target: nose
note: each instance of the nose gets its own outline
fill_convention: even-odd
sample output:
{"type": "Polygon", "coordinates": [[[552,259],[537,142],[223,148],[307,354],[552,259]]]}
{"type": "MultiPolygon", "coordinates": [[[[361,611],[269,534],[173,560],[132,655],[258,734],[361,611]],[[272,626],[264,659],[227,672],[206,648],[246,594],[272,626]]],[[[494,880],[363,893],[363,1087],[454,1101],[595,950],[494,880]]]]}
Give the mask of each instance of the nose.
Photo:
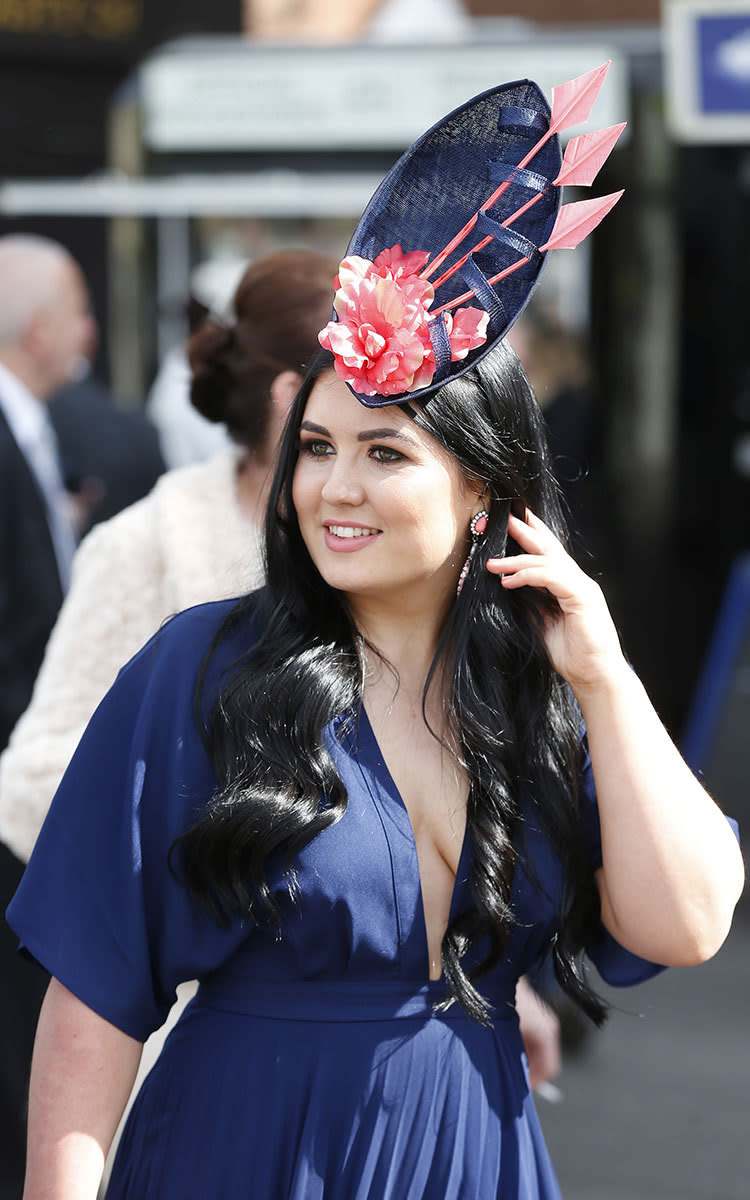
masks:
{"type": "Polygon", "coordinates": [[[332,505],[360,505],[364,499],[364,490],[358,476],[355,464],[346,461],[342,455],[338,454],[332,458],[331,465],[321,492],[322,499],[332,505]]]}

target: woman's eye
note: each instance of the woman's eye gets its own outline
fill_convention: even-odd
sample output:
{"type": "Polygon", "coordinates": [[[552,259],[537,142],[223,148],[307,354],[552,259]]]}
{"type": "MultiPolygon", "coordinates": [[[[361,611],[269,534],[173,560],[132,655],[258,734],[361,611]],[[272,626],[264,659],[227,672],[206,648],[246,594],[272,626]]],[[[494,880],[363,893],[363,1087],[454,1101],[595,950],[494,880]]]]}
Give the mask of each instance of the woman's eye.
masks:
{"type": "Polygon", "coordinates": [[[300,447],[300,453],[307,454],[313,457],[322,457],[326,455],[331,451],[331,447],[328,442],[321,440],[311,440],[301,442],[300,447]]]}
{"type": "Polygon", "coordinates": [[[386,446],[374,446],[371,450],[371,455],[377,461],[383,463],[394,463],[402,460],[404,456],[398,451],[386,446]]]}

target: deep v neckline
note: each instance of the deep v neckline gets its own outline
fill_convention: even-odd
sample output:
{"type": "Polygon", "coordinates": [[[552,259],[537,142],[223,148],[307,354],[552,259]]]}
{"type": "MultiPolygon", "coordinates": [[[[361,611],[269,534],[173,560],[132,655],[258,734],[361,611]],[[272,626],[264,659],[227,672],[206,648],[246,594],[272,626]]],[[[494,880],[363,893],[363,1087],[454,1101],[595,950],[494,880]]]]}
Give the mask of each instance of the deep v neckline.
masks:
{"type": "MultiPolygon", "coordinates": [[[[357,721],[359,743],[368,767],[376,777],[384,794],[391,800],[401,818],[400,825],[407,836],[413,856],[420,923],[422,959],[427,982],[434,983],[443,978],[442,974],[437,980],[430,977],[430,958],[423,890],[416,838],[410,814],[385,758],[363,703],[359,710],[357,721]]],[[[459,912],[460,895],[468,880],[470,841],[467,817],[451,894],[448,924],[452,922],[459,912]]],[[[363,778],[368,781],[364,762],[357,760],[363,778]]],[[[394,876],[394,886],[398,892],[399,880],[397,872],[394,876]]]]}

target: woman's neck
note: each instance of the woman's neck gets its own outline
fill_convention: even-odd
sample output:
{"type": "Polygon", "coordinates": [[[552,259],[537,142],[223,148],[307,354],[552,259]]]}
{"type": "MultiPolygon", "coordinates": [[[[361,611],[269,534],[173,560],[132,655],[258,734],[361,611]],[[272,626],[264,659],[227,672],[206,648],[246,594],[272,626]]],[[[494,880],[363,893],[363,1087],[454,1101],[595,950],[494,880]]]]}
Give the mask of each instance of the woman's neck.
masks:
{"type": "Polygon", "coordinates": [[[349,605],[356,627],[376,653],[367,650],[367,669],[366,690],[383,688],[398,689],[402,695],[421,697],[428,674],[435,658],[445,617],[442,611],[427,612],[423,609],[412,613],[397,603],[390,607],[382,603],[358,601],[349,605]],[[394,669],[395,675],[385,664],[394,669]]]}
{"type": "Polygon", "coordinates": [[[258,526],[262,524],[267,500],[273,475],[274,464],[270,456],[260,450],[248,448],[238,461],[236,472],[236,491],[238,503],[244,517],[252,524],[258,526]]]}

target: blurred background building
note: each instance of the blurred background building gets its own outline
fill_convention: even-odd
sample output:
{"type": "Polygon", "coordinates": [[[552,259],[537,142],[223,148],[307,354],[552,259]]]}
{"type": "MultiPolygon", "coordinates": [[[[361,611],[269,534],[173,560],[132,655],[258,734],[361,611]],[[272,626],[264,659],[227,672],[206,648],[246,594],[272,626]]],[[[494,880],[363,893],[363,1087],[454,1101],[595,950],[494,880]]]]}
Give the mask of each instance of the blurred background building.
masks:
{"type": "MultiPolygon", "coordinates": [[[[445,110],[488,85],[524,73],[546,89],[610,57],[614,64],[597,106],[596,125],[628,119],[628,131],[596,184],[597,194],[623,187],[626,195],[583,252],[557,255],[549,266],[540,303],[585,360],[587,494],[581,523],[593,567],[604,577],[627,649],[675,736],[684,730],[731,566],[750,546],[750,381],[747,205],[750,185],[750,5],[736,0],[706,6],[692,0],[410,0],[297,0],[55,0],[0,0],[0,231],[31,230],[55,237],[70,247],[89,279],[102,332],[97,369],[126,406],[141,408],[166,356],[185,337],[192,272],[205,262],[241,263],[274,247],[307,243],[339,255],[372,188],[405,146],[445,110]],[[675,60],[682,76],[701,65],[693,33],[674,35],[674,9],[688,15],[708,7],[727,24],[708,33],[732,86],[737,120],[718,133],[680,120],[687,103],[669,82],[675,60]]],[[[735,703],[750,706],[749,667],[734,680],[735,703]]],[[[709,94],[709,118],[722,104],[709,94]]]]}

